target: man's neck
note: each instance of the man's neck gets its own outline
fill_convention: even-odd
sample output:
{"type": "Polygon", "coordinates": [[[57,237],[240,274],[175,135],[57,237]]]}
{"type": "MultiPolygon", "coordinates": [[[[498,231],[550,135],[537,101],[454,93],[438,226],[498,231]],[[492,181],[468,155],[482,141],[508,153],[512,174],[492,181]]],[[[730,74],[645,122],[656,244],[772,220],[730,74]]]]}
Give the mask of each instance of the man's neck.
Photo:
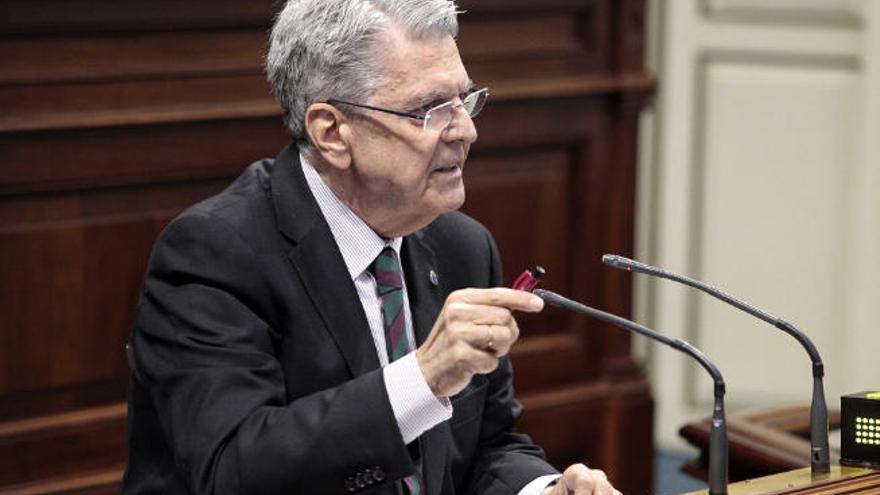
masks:
{"type": "Polygon", "coordinates": [[[414,225],[407,219],[401,218],[400,212],[387,210],[382,204],[373,205],[365,204],[354,195],[354,175],[351,169],[341,170],[334,167],[325,160],[312,148],[302,150],[303,155],[317,172],[322,180],[339,200],[349,208],[382,238],[387,239],[405,236],[422,228],[426,225],[414,225]]]}

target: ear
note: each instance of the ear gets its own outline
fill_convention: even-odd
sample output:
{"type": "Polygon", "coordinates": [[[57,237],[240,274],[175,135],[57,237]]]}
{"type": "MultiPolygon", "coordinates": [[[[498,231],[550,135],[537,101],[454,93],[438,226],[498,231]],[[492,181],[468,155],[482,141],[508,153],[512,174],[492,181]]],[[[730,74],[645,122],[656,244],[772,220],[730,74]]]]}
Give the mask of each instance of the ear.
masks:
{"type": "Polygon", "coordinates": [[[349,145],[350,129],[345,115],[332,105],[325,103],[314,103],[308,107],[305,117],[305,127],[313,145],[324,160],[336,169],[343,170],[349,168],[351,161],[351,154],[349,145]]]}

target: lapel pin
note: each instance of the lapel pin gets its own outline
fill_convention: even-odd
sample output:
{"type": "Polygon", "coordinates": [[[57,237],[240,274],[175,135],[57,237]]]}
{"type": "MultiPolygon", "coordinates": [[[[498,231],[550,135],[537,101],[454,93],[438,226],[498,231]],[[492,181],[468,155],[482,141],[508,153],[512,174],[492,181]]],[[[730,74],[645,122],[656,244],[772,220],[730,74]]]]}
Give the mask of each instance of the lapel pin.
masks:
{"type": "Polygon", "coordinates": [[[438,277],[436,272],[432,269],[429,272],[429,278],[432,285],[437,286],[439,285],[438,277]]]}

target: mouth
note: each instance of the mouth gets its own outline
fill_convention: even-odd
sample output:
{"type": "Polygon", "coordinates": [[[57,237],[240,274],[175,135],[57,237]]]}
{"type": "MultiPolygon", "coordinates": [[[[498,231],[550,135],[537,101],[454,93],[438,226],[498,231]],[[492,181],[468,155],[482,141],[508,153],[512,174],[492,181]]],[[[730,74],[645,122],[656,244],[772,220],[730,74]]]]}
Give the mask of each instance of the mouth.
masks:
{"type": "Polygon", "coordinates": [[[434,172],[441,173],[450,173],[455,172],[459,170],[459,167],[456,165],[451,165],[449,166],[443,167],[439,167],[434,170],[434,172]]]}
{"type": "Polygon", "coordinates": [[[461,167],[457,164],[452,164],[445,166],[437,167],[432,170],[432,173],[445,174],[457,174],[461,172],[461,167]]]}

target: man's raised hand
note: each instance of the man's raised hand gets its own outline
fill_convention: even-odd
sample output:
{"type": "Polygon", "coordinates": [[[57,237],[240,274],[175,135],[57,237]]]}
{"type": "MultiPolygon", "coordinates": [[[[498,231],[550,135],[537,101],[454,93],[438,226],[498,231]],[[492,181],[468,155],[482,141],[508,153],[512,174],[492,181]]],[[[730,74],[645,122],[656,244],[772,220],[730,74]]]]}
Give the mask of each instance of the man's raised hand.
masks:
{"type": "Polygon", "coordinates": [[[425,343],[416,350],[416,358],[428,385],[436,397],[447,397],[456,394],[466,386],[474,374],[489,373],[497,367],[499,358],[507,354],[519,336],[519,329],[511,311],[538,312],[543,309],[543,300],[531,293],[505,288],[464,289],[453,292],[448,297],[425,343]]]}

